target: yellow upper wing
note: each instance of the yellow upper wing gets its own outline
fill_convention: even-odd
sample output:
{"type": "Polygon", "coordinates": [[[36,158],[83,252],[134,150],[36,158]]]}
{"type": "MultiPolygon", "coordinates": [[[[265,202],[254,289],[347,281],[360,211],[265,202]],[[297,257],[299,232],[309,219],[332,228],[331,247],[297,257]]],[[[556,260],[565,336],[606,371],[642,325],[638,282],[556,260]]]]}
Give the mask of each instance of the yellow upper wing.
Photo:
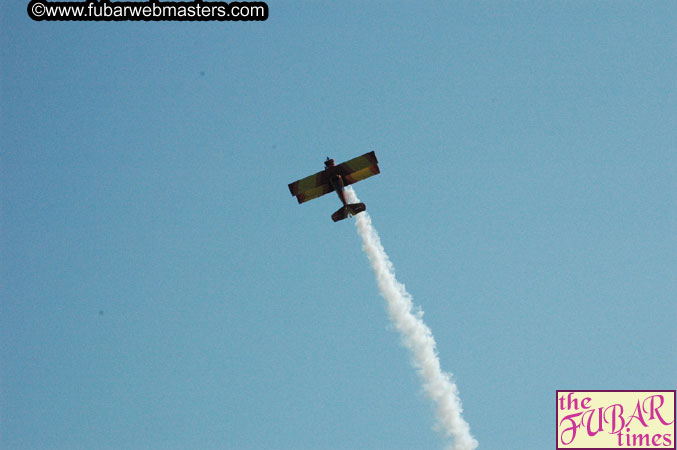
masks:
{"type": "Polygon", "coordinates": [[[373,151],[337,165],[329,168],[289,184],[288,186],[292,195],[296,196],[299,203],[303,203],[326,194],[333,190],[329,182],[330,177],[337,174],[342,176],[345,185],[349,185],[379,173],[378,161],[373,151]]]}
{"type": "Polygon", "coordinates": [[[332,190],[324,170],[317,173],[296,181],[288,185],[292,195],[296,196],[299,203],[311,200],[332,191],[332,190]]]}
{"type": "Polygon", "coordinates": [[[378,166],[378,161],[374,152],[372,151],[343,163],[337,166],[338,171],[343,177],[345,185],[349,185],[367,178],[373,175],[379,174],[380,170],[378,166]]]}

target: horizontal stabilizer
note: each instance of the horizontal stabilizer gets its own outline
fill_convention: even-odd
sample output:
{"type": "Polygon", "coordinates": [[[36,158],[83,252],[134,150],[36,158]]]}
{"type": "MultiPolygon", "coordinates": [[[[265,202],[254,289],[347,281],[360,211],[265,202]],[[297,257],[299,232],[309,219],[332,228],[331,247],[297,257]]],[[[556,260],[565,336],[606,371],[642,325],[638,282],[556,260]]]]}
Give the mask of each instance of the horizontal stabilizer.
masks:
{"type": "Polygon", "coordinates": [[[356,203],[352,204],[349,204],[345,207],[343,207],[338,210],[331,216],[333,221],[337,222],[346,218],[346,217],[355,215],[366,210],[366,205],[363,203],[356,203]]]}
{"type": "Polygon", "coordinates": [[[350,216],[355,215],[366,210],[366,205],[363,203],[353,203],[355,204],[350,204],[347,206],[349,214],[350,216]]]}
{"type": "Polygon", "coordinates": [[[333,213],[331,217],[334,222],[337,222],[346,218],[348,214],[347,208],[345,207],[341,207],[341,208],[334,213],[333,213]]]}

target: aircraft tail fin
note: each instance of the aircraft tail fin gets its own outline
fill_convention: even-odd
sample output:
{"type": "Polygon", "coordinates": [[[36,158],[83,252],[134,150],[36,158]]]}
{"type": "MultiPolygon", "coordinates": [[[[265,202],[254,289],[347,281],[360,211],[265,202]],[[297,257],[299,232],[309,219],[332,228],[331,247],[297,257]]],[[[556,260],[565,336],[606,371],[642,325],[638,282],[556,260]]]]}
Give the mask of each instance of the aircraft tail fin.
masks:
{"type": "Polygon", "coordinates": [[[363,203],[352,203],[354,204],[349,204],[345,207],[343,207],[338,210],[331,216],[333,221],[336,222],[344,219],[349,216],[355,215],[366,210],[366,205],[363,203]]]}

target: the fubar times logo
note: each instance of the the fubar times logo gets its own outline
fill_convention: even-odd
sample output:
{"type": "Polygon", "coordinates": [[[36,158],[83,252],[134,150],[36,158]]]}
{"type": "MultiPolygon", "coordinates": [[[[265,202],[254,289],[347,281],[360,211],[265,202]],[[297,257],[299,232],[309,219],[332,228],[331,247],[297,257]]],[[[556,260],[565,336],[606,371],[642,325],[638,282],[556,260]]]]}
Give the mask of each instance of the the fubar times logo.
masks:
{"type": "Polygon", "coordinates": [[[676,411],[675,390],[664,390],[652,391],[602,390],[580,391],[556,390],[557,450],[576,449],[614,450],[619,449],[649,449],[676,450],[676,438],[677,425],[675,419],[676,411]]]}

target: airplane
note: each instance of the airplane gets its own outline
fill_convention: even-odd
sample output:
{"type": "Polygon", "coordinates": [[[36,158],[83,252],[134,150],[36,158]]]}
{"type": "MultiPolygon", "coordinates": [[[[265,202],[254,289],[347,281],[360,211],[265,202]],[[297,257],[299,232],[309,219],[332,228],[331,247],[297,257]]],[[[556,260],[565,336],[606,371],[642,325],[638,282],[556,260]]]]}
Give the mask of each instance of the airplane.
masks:
{"type": "Polygon", "coordinates": [[[365,203],[358,203],[348,204],[345,194],[344,187],[380,173],[376,156],[373,151],[337,165],[334,164],[334,160],[328,157],[325,163],[325,170],[296,181],[288,185],[291,194],[297,198],[299,204],[319,197],[332,191],[336,192],[343,205],[339,210],[332,214],[332,221],[337,222],[366,210],[365,203]]]}

